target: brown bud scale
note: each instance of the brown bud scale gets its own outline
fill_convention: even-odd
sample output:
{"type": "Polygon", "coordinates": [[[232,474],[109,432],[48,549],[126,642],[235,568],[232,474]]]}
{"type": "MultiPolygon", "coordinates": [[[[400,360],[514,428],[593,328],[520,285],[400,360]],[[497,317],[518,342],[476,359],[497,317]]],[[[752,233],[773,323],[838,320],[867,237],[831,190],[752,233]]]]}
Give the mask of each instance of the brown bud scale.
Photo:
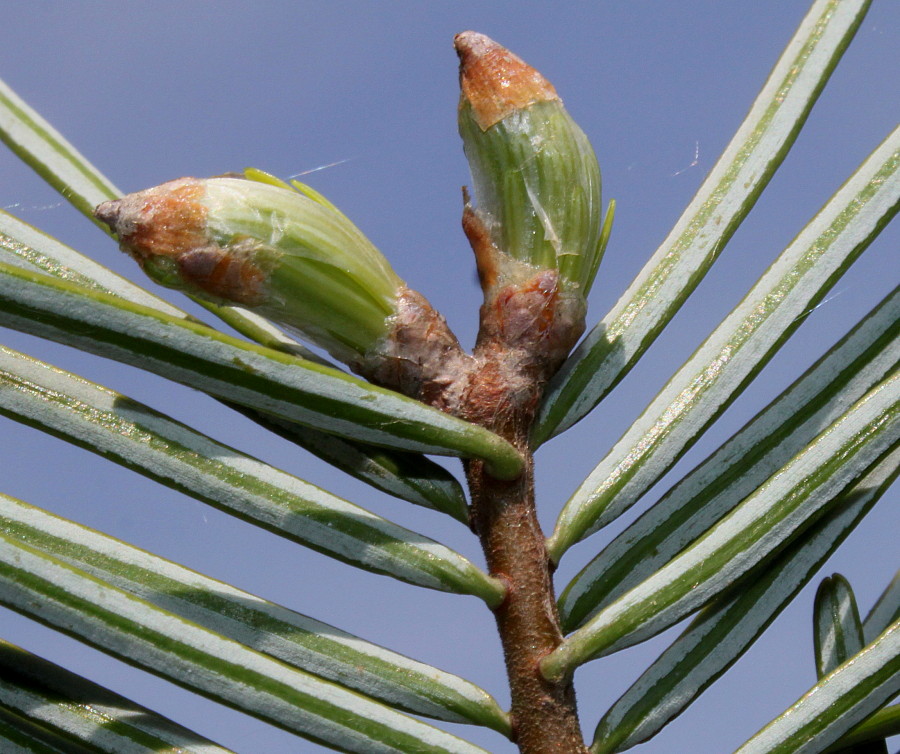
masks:
{"type": "Polygon", "coordinates": [[[477,271],[480,285],[485,292],[497,286],[499,272],[498,261],[499,251],[494,244],[491,238],[490,232],[476,210],[471,206],[469,193],[467,189],[463,186],[464,207],[462,219],[463,230],[475,255],[477,271]]]}
{"type": "Polygon", "coordinates": [[[210,295],[228,302],[249,306],[261,305],[268,300],[267,282],[269,273],[259,262],[253,251],[259,246],[255,241],[249,240],[245,242],[231,245],[226,249],[214,244],[186,251],[177,260],[182,277],[210,295]]]}
{"type": "Polygon", "coordinates": [[[461,104],[467,102],[471,105],[473,116],[483,132],[513,112],[539,102],[560,99],[555,89],[540,73],[511,52],[486,36],[472,31],[465,31],[455,36],[455,47],[460,60],[460,84],[462,95],[461,104]]]}
{"type": "Polygon", "coordinates": [[[121,248],[146,269],[161,258],[168,258],[177,264],[180,278],[188,289],[192,286],[214,297],[230,303],[253,305],[263,302],[266,297],[265,285],[269,270],[263,268],[259,261],[264,255],[255,255],[259,243],[249,239],[222,247],[210,238],[207,228],[207,210],[202,201],[205,192],[204,181],[192,178],[182,178],[99,205],[94,213],[96,217],[109,225],[118,236],[121,248]]]}
{"type": "Polygon", "coordinates": [[[202,181],[190,178],[181,178],[150,189],[130,194],[118,200],[103,203],[96,208],[94,215],[110,226],[118,236],[122,248],[140,263],[150,256],[177,256],[182,250],[207,245],[206,230],[206,209],[200,202],[204,193],[202,181]]]}
{"type": "Polygon", "coordinates": [[[472,358],[465,354],[442,315],[433,309],[427,300],[417,292],[404,287],[398,293],[397,300],[398,312],[390,319],[390,332],[366,356],[363,363],[352,365],[353,369],[371,381],[417,398],[430,405],[450,411],[450,404],[455,402],[450,395],[472,368],[472,358]]]}

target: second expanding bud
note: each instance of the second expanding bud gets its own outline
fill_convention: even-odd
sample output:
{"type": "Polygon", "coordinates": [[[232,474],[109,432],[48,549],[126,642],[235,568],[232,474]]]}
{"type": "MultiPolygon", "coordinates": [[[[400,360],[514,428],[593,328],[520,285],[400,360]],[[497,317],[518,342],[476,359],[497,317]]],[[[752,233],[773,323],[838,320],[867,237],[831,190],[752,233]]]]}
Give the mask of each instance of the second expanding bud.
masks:
{"type": "MultiPolygon", "coordinates": [[[[474,32],[464,32],[456,36],[455,45],[460,58],[461,100],[459,110],[459,129],[471,169],[478,206],[474,216],[497,250],[533,268],[558,270],[561,285],[585,296],[594,279],[603,249],[601,218],[601,181],[599,165],[588,139],[564,108],[553,86],[537,71],[490,38],[474,32]]],[[[479,258],[483,285],[492,286],[492,280],[485,280],[485,268],[501,264],[479,258]]]]}
{"type": "Polygon", "coordinates": [[[215,302],[243,305],[298,332],[344,362],[356,364],[389,333],[405,285],[383,256],[351,221],[326,200],[301,183],[291,187],[259,171],[247,171],[252,180],[236,177],[177,180],[100,205],[94,213],[117,233],[121,245],[156,282],[215,302]]]}

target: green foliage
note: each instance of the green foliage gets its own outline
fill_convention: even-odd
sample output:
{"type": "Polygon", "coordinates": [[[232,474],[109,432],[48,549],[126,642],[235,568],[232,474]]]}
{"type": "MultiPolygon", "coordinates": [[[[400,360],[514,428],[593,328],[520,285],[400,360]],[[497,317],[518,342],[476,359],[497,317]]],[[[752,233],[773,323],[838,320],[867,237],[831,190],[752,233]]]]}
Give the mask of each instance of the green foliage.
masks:
{"type": "MultiPolygon", "coordinates": [[[[561,584],[559,610],[567,636],[541,667],[548,679],[569,677],[578,666],[644,640],[693,615],[686,629],[599,720],[590,754],[621,752],[655,735],[744,654],[890,487],[900,466],[900,300],[896,289],[790,387],[607,545],[568,585],[561,584]]],[[[341,752],[476,752],[485,750],[413,716],[486,727],[512,738],[511,718],[489,693],[464,680],[0,493],[0,604],[201,694],[341,752]]],[[[519,451],[498,435],[335,369],[252,312],[229,306],[207,307],[248,340],[225,334],[0,210],[0,324],[146,370],[201,391],[374,487],[465,523],[467,508],[460,483],[426,453],[480,460],[499,478],[515,478],[524,463],[519,451]]],[[[5,347],[0,347],[0,413],[86,449],[328,557],[417,586],[478,597],[493,609],[504,600],[504,584],[452,549],[185,426],[131,398],[5,347]]],[[[570,498],[547,545],[553,561],[639,501],[735,399],[900,209],[900,128],[871,154],[670,381],[570,498]]],[[[666,240],[614,307],[575,350],[549,387],[532,438],[534,447],[574,425],[624,377],[696,287],[777,170],[869,7],[860,0],[817,0],[776,65],[741,127],[666,240]]],[[[883,738],[900,732],[900,714],[887,704],[900,692],[900,593],[896,576],[863,621],[847,580],[839,575],[822,582],[814,613],[814,652],[819,679],[810,691],[740,748],[740,753],[884,750],[883,738]]],[[[0,640],[0,748],[14,752],[228,751],[140,706],[0,640]]],[[[0,137],[83,214],[122,193],[10,89],[0,83],[0,137]]],[[[591,152],[574,172],[589,172],[586,202],[599,204],[599,174],[591,152]]],[[[347,220],[313,189],[297,184],[303,203],[347,220]]],[[[502,212],[515,214],[528,193],[526,184],[507,186],[502,212]]],[[[585,232],[597,257],[609,235],[597,218],[585,232]]],[[[555,110],[550,121],[585,147],[580,129],[555,110]]],[[[598,258],[570,277],[587,289],[598,258]]],[[[561,179],[536,169],[534,177],[557,191],[561,179]]],[[[284,189],[288,184],[254,170],[248,177],[284,189]]],[[[399,282],[384,262],[387,300],[399,282]]],[[[463,123],[469,140],[479,138],[478,125],[463,123]]],[[[534,234],[535,217],[527,217],[521,235],[534,234]]],[[[558,216],[572,209],[557,201],[558,216]]]]}

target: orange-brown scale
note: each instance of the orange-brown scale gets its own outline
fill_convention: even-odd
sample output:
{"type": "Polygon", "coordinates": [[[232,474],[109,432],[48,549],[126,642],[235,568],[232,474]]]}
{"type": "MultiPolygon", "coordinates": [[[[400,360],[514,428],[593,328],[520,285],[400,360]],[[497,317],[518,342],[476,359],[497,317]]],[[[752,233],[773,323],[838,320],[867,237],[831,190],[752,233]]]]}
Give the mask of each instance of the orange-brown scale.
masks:
{"type": "Polygon", "coordinates": [[[558,273],[554,270],[547,270],[538,273],[522,285],[505,287],[498,292],[492,304],[497,311],[489,320],[495,320],[500,331],[500,339],[506,344],[515,345],[521,342],[532,344],[540,341],[550,326],[554,323],[559,297],[559,284],[558,273]]]}
{"type": "Polygon", "coordinates": [[[540,73],[511,52],[486,36],[472,31],[466,31],[456,35],[454,42],[460,61],[461,106],[466,100],[471,106],[473,115],[480,128],[484,131],[513,112],[527,107],[537,102],[560,99],[555,89],[540,73]]]}
{"type": "Polygon", "coordinates": [[[497,264],[497,257],[498,251],[494,245],[488,229],[471,205],[469,193],[466,187],[463,187],[464,211],[463,209],[462,224],[463,230],[475,255],[477,272],[482,290],[487,291],[493,288],[496,284],[499,272],[497,264]]]}
{"type": "Polygon", "coordinates": [[[265,283],[269,271],[262,268],[253,253],[257,244],[251,240],[223,247],[211,240],[207,231],[207,208],[201,203],[205,190],[204,181],[192,178],[182,178],[99,205],[94,213],[96,217],[109,225],[118,236],[121,247],[143,267],[154,258],[166,257],[175,261],[184,282],[222,300],[247,305],[258,305],[266,299],[265,283]]]}
{"type": "Polygon", "coordinates": [[[210,295],[231,302],[252,306],[264,303],[268,295],[267,283],[269,274],[252,256],[252,247],[257,244],[247,244],[249,248],[245,248],[240,244],[223,248],[217,245],[212,244],[205,247],[190,250],[180,255],[177,260],[182,277],[210,295]]]}
{"type": "Polygon", "coordinates": [[[206,209],[200,202],[204,194],[203,181],[191,178],[182,178],[99,205],[94,212],[96,217],[109,225],[118,236],[121,246],[140,263],[151,256],[167,256],[176,257],[187,249],[208,245],[206,226],[206,209]]]}

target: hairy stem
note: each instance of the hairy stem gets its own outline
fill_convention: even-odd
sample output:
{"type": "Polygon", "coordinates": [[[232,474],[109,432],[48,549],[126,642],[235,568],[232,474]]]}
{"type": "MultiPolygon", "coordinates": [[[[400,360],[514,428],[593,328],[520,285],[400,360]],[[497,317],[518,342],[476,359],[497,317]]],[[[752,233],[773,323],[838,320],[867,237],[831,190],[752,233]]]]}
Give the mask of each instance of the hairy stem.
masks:
{"type": "Polygon", "coordinates": [[[511,714],[515,739],[522,754],[585,754],[571,678],[551,683],[540,674],[539,661],[561,643],[562,635],[553,587],[550,562],[537,516],[534,493],[534,462],[528,446],[529,431],[544,386],[581,332],[583,313],[580,302],[561,295],[557,274],[545,271],[504,287],[485,285],[486,302],[481,311],[481,327],[475,353],[476,371],[472,374],[458,414],[497,433],[514,444],[526,458],[525,470],[517,480],[505,482],[488,476],[481,462],[469,461],[466,470],[470,489],[472,527],[480,539],[490,574],[507,582],[507,598],[494,612],[503,648],[512,698],[511,714]]]}
{"type": "Polygon", "coordinates": [[[513,734],[522,754],[586,754],[571,680],[549,681],[540,674],[539,662],[560,644],[562,637],[544,535],[537,520],[534,496],[534,464],[528,445],[529,432],[543,389],[583,330],[584,308],[582,297],[561,288],[557,271],[510,267],[477,231],[477,218],[467,211],[466,233],[484,263],[479,268],[485,295],[478,341],[473,355],[465,354],[443,320],[416,291],[403,291],[391,333],[366,359],[360,370],[370,379],[489,429],[515,444],[525,459],[525,470],[517,480],[501,481],[488,475],[481,461],[468,461],[465,467],[471,494],[471,523],[482,544],[490,574],[504,581],[508,588],[505,600],[494,612],[503,647],[511,691],[513,734]],[[504,275],[485,274],[505,264],[504,275]]]}
{"type": "MultiPolygon", "coordinates": [[[[490,573],[508,584],[507,598],[494,612],[504,652],[512,699],[511,714],[515,739],[522,754],[584,754],[585,749],[578,719],[574,691],[570,679],[556,684],[545,680],[538,669],[540,660],[559,645],[562,639],[544,538],[535,513],[532,459],[529,454],[526,470],[520,478],[511,482],[503,482],[486,475],[481,462],[470,462],[467,469],[472,498],[472,524],[481,541],[490,573]]],[[[527,453],[525,437],[520,437],[518,445],[527,453]]]]}

